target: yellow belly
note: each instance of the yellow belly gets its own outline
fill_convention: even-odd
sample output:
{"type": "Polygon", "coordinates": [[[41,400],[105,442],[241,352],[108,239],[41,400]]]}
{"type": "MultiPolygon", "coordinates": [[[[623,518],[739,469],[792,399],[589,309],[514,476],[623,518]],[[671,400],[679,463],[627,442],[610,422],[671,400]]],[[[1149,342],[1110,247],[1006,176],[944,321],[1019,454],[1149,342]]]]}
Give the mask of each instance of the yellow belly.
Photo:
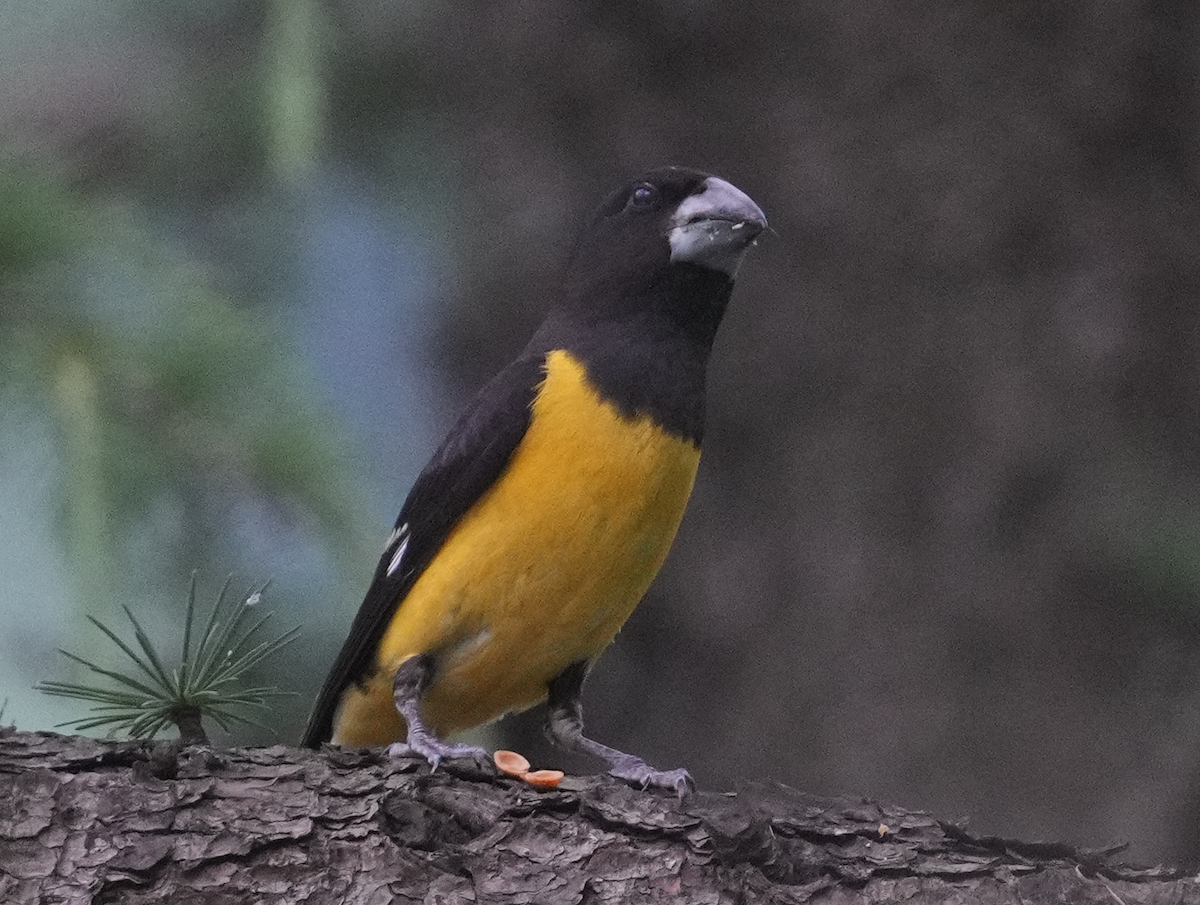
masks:
{"type": "Polygon", "coordinates": [[[354,685],[344,694],[333,737],[339,744],[381,744],[403,738],[406,728],[392,705],[391,678],[399,664],[412,655],[431,652],[439,661],[439,673],[422,700],[422,713],[433,731],[446,735],[534,705],[546,697],[547,683],[573,662],[594,659],[611,642],[656,575],[676,535],[697,470],[700,450],[692,443],[663,432],[647,417],[625,418],[587,382],[582,365],[561,349],[548,355],[546,380],[534,403],[534,418],[502,478],[469,510],[401,604],[382,641],[378,672],[363,691],[354,685]]]}

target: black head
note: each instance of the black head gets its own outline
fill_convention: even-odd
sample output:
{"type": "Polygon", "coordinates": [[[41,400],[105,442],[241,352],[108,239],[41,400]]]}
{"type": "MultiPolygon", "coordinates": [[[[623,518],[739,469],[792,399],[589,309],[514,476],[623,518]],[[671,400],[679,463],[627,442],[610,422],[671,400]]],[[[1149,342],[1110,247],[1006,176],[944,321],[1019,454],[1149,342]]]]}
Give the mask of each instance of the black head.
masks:
{"type": "Polygon", "coordinates": [[[529,351],[537,355],[551,349],[565,349],[586,365],[590,379],[609,402],[628,414],[649,413],[665,429],[699,443],[703,431],[705,370],[715,336],[732,291],[733,278],[742,258],[767,223],[761,210],[748,196],[724,180],[696,170],[674,167],[647,172],[608,195],[586,224],[572,256],[560,301],[531,341],[529,351]]]}
{"type": "Polygon", "coordinates": [[[747,249],[767,224],[762,211],[749,197],[726,181],[702,171],[679,167],[665,167],[645,173],[609,194],[584,227],[571,261],[569,283],[601,285],[608,291],[643,292],[647,283],[658,283],[673,269],[700,267],[731,280],[747,249]]]}

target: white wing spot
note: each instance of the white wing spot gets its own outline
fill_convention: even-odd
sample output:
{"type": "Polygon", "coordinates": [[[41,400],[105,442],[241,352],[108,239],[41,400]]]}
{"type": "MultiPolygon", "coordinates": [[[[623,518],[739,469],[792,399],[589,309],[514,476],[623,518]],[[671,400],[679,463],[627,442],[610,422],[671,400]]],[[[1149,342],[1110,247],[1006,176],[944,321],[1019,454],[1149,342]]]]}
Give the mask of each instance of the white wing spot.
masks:
{"type": "Polygon", "coordinates": [[[408,534],[409,530],[407,523],[397,527],[392,530],[385,541],[384,552],[390,549],[395,543],[408,534]]]}
{"type": "Polygon", "coordinates": [[[409,541],[409,527],[407,523],[396,528],[389,537],[385,550],[398,542],[398,546],[392,556],[386,573],[389,577],[394,574],[400,566],[409,541]]]}

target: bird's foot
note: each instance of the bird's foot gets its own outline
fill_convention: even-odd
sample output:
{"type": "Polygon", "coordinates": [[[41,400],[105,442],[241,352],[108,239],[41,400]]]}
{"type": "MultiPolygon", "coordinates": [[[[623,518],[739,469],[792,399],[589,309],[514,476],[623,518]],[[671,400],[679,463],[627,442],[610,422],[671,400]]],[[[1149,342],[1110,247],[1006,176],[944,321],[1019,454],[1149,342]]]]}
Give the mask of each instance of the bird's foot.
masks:
{"type": "Polygon", "coordinates": [[[487,751],[475,746],[464,744],[450,744],[442,742],[431,735],[419,736],[415,738],[411,735],[406,742],[399,742],[388,746],[387,754],[394,757],[415,754],[421,756],[430,764],[431,772],[437,770],[443,759],[449,760],[471,758],[481,767],[491,762],[491,758],[487,751]]]}
{"type": "Polygon", "coordinates": [[[689,772],[683,768],[668,770],[656,770],[636,756],[623,754],[611,762],[610,774],[631,784],[644,789],[651,787],[674,790],[681,801],[695,789],[695,784],[689,772]]]}

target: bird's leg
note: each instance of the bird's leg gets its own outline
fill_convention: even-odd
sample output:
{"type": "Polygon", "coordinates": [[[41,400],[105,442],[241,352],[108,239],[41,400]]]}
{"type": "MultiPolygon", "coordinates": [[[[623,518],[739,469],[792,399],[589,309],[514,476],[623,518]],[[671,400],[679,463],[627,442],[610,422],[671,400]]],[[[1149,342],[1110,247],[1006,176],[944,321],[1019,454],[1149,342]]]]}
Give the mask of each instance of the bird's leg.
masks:
{"type": "Polygon", "coordinates": [[[400,665],[395,674],[393,684],[393,695],[396,708],[407,724],[406,742],[389,745],[388,754],[394,756],[415,753],[425,758],[430,764],[432,770],[436,770],[442,759],[471,757],[481,764],[489,761],[489,755],[481,748],[469,745],[443,743],[425,724],[420,713],[420,698],[433,680],[436,672],[436,662],[434,657],[428,654],[420,654],[408,658],[400,665]]]}
{"type": "Polygon", "coordinates": [[[634,755],[624,753],[587,738],[583,734],[581,693],[588,666],[587,661],[580,661],[570,666],[549,684],[548,707],[545,731],[550,740],[564,749],[586,753],[608,762],[610,774],[642,788],[651,786],[673,790],[682,798],[695,787],[688,770],[682,768],[664,771],[656,770],[634,755]]]}

